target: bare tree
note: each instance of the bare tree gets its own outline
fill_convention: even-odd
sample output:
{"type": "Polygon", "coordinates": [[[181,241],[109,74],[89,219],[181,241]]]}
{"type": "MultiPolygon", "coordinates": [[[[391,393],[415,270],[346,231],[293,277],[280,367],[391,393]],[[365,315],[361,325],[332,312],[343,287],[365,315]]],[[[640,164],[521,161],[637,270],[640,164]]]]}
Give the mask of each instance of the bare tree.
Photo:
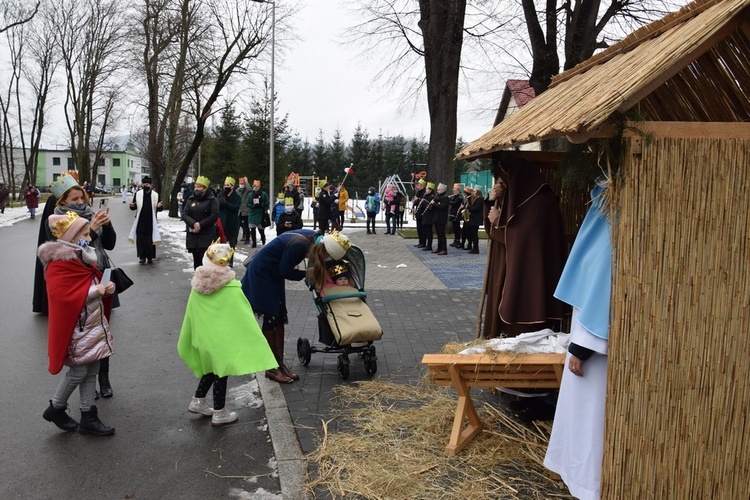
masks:
{"type": "Polygon", "coordinates": [[[207,120],[219,108],[218,99],[232,79],[249,72],[253,63],[269,44],[271,27],[269,14],[265,6],[251,0],[142,0],[139,12],[141,18],[139,22],[143,68],[149,91],[146,106],[149,122],[147,156],[154,170],[156,187],[163,195],[170,194],[170,216],[177,216],[176,196],[203,139],[207,120]],[[186,136],[188,116],[193,127],[190,135],[186,136]]]}
{"type": "MultiPolygon", "coordinates": [[[[552,76],[560,72],[559,51],[565,55],[564,68],[568,69],[591,56],[596,49],[625,34],[635,27],[661,16],[675,4],[668,0],[576,0],[521,0],[520,4],[503,0],[478,0],[470,3],[465,0],[358,0],[362,19],[348,39],[363,44],[366,53],[391,53],[378,76],[387,82],[389,91],[401,88],[401,99],[414,99],[426,91],[431,124],[428,173],[436,180],[452,180],[454,171],[451,162],[456,142],[455,126],[457,117],[446,116],[455,113],[457,106],[450,104],[457,98],[460,87],[477,86],[477,78],[484,78],[490,81],[504,80],[510,75],[527,75],[538,94],[547,89],[552,76]]],[[[499,90],[495,87],[492,105],[496,106],[499,90]]]]}
{"type": "Polygon", "coordinates": [[[95,181],[98,167],[102,158],[106,137],[115,117],[114,110],[124,84],[120,74],[125,66],[122,59],[124,52],[124,17],[117,0],[59,0],[55,10],[57,14],[55,37],[60,49],[66,76],[67,88],[64,108],[73,161],[79,172],[80,181],[95,181]]]}
{"type": "Polygon", "coordinates": [[[37,13],[42,0],[38,0],[31,5],[22,0],[4,0],[0,8],[0,34],[6,31],[31,21],[37,13]]]}

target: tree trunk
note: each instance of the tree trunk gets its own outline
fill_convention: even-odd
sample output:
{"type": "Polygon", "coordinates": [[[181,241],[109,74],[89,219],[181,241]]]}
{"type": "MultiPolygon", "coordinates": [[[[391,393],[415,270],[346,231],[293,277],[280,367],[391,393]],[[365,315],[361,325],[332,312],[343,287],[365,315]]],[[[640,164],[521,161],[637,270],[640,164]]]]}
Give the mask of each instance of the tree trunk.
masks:
{"type": "Polygon", "coordinates": [[[428,160],[428,176],[431,181],[449,184],[453,182],[454,171],[453,160],[455,153],[457,126],[458,82],[460,60],[463,41],[463,29],[466,5],[466,0],[419,0],[421,18],[418,24],[423,33],[427,97],[430,120],[430,134],[428,160]]]}

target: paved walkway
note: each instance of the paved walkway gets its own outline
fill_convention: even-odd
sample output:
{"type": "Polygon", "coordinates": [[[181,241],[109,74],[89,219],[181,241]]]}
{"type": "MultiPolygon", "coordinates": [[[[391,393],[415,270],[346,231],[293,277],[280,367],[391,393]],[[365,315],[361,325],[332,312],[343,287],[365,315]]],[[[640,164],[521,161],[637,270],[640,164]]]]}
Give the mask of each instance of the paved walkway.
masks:
{"type": "MultiPolygon", "coordinates": [[[[480,241],[480,255],[473,255],[450,247],[448,256],[440,256],[414,248],[415,240],[385,234],[367,235],[364,228],[345,227],[344,231],[366,256],[366,279],[367,303],[379,321],[384,332],[383,338],[375,343],[378,358],[376,378],[405,383],[416,383],[423,373],[420,363],[423,354],[437,352],[448,342],[473,340],[486,256],[486,244],[480,241]]],[[[303,367],[297,358],[296,347],[298,338],[305,338],[319,347],[316,314],[312,293],[301,283],[288,284],[289,325],[286,330],[286,363],[302,377],[297,383],[281,386],[264,379],[261,384],[261,390],[266,401],[270,429],[276,452],[284,497],[297,498],[304,481],[305,462],[300,458],[316,449],[322,428],[321,421],[329,419],[333,389],[336,385],[371,379],[365,371],[363,363],[357,356],[351,356],[349,381],[342,381],[337,374],[337,354],[314,353],[308,367],[303,367]],[[276,448],[277,440],[282,440],[289,448],[276,448]]]]}

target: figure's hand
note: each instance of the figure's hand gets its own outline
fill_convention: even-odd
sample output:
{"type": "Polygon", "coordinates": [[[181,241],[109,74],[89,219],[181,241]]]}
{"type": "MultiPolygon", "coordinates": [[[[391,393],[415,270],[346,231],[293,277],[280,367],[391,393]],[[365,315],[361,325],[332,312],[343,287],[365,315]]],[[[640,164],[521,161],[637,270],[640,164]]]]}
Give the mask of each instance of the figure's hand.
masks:
{"type": "Polygon", "coordinates": [[[136,208],[136,204],[134,203],[130,203],[129,206],[131,209],[135,209],[136,208]]]}
{"type": "Polygon", "coordinates": [[[583,361],[575,356],[571,354],[569,361],[569,370],[575,375],[582,377],[584,374],[582,368],[583,361]]]}
{"type": "Polygon", "coordinates": [[[115,290],[115,284],[114,282],[110,282],[104,287],[105,289],[105,296],[114,294],[115,290]]]}
{"type": "Polygon", "coordinates": [[[95,285],[96,288],[102,297],[103,296],[106,294],[106,288],[105,286],[101,284],[96,284],[98,285],[95,285]]]}
{"type": "Polygon", "coordinates": [[[193,231],[194,233],[198,233],[201,231],[201,227],[199,222],[195,222],[193,225],[193,231]]]}
{"type": "Polygon", "coordinates": [[[497,227],[497,224],[500,218],[500,211],[494,206],[492,206],[488,215],[488,218],[491,223],[492,227],[497,227]]]}
{"type": "Polygon", "coordinates": [[[157,208],[163,208],[163,204],[160,200],[157,204],[157,208]]]}

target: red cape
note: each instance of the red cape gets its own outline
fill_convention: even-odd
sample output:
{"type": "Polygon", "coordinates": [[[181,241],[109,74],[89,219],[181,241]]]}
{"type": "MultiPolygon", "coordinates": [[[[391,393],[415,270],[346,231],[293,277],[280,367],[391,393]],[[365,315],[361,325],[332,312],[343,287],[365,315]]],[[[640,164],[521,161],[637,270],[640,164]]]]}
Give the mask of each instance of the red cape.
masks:
{"type": "MultiPolygon", "coordinates": [[[[45,272],[46,283],[49,300],[48,341],[49,373],[56,374],[61,371],[65,360],[72,335],[80,314],[86,303],[90,286],[94,278],[100,279],[102,275],[95,265],[90,267],[77,260],[56,260],[49,263],[45,272]]],[[[108,318],[110,309],[111,297],[105,299],[105,310],[108,318]]]]}

